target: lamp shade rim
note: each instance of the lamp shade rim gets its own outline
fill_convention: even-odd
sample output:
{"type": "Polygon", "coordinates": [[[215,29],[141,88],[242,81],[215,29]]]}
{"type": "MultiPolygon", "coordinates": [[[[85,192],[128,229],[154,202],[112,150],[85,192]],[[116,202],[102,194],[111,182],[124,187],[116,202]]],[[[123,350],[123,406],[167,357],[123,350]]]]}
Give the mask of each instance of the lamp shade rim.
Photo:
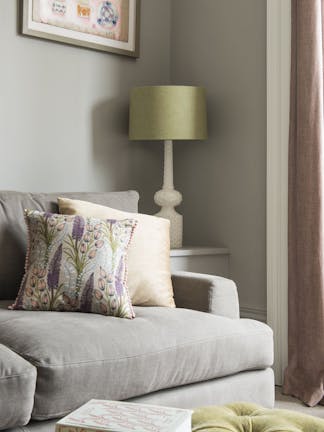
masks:
{"type": "Polygon", "coordinates": [[[204,141],[208,139],[208,134],[206,134],[206,135],[198,137],[199,136],[192,138],[191,136],[190,138],[186,137],[176,137],[166,136],[158,138],[144,137],[145,136],[140,137],[132,136],[129,135],[129,139],[132,141],[164,141],[168,140],[175,141],[204,141]]]}
{"type": "Polygon", "coordinates": [[[168,84],[166,85],[146,85],[133,87],[131,90],[150,88],[190,88],[205,89],[205,87],[204,86],[196,85],[182,85],[168,84]]]}

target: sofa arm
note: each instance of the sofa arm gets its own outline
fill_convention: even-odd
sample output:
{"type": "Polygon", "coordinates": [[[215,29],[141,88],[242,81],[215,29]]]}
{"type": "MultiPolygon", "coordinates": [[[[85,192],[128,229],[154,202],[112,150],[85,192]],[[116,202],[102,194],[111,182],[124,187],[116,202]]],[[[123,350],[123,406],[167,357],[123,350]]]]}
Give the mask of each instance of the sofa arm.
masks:
{"type": "Polygon", "coordinates": [[[177,307],[196,310],[224,316],[235,319],[239,319],[239,306],[238,295],[236,285],[232,280],[217,276],[181,271],[177,271],[172,274],[172,280],[175,302],[177,307]]]}

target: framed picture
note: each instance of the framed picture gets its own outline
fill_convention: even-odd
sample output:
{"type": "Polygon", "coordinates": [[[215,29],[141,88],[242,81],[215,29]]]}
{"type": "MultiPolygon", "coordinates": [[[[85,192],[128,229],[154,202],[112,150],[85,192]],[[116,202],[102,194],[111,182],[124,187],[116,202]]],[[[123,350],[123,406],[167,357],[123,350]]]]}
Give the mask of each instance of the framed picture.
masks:
{"type": "Polygon", "coordinates": [[[52,40],[97,50],[116,53],[135,57],[139,56],[140,0],[111,0],[107,1],[99,0],[23,0],[22,17],[22,34],[52,40]]]}

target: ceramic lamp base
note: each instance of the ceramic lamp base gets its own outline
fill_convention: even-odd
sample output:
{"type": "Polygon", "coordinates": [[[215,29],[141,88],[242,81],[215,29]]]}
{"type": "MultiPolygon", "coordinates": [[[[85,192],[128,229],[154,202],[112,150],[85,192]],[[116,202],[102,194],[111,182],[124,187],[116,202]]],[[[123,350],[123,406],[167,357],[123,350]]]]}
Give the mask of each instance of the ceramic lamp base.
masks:
{"type": "Polygon", "coordinates": [[[164,207],[155,215],[163,218],[170,220],[170,248],[182,248],[183,232],[183,216],[177,212],[173,207],[164,207]]]}
{"type": "Polygon", "coordinates": [[[171,140],[166,140],[164,143],[164,180],[162,189],[155,193],[154,200],[157,205],[161,206],[161,210],[156,215],[170,220],[170,242],[171,248],[178,248],[182,247],[183,227],[183,216],[176,212],[174,207],[178,206],[182,201],[182,194],[174,189],[173,180],[173,145],[171,140]]]}

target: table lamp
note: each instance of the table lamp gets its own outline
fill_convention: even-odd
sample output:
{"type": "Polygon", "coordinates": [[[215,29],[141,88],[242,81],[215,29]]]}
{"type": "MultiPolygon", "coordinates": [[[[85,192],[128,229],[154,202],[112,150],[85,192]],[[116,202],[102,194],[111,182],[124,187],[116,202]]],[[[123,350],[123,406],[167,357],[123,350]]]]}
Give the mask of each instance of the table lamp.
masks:
{"type": "Polygon", "coordinates": [[[162,189],[155,193],[154,200],[157,205],[161,206],[161,210],[156,215],[170,220],[170,240],[172,248],[182,247],[183,227],[183,218],[175,209],[182,201],[182,194],[174,189],[173,178],[173,140],[202,140],[207,139],[207,123],[205,89],[201,87],[187,86],[154,86],[136,87],[131,90],[130,99],[129,140],[146,140],[151,141],[164,140],[164,176],[162,189]]]}

